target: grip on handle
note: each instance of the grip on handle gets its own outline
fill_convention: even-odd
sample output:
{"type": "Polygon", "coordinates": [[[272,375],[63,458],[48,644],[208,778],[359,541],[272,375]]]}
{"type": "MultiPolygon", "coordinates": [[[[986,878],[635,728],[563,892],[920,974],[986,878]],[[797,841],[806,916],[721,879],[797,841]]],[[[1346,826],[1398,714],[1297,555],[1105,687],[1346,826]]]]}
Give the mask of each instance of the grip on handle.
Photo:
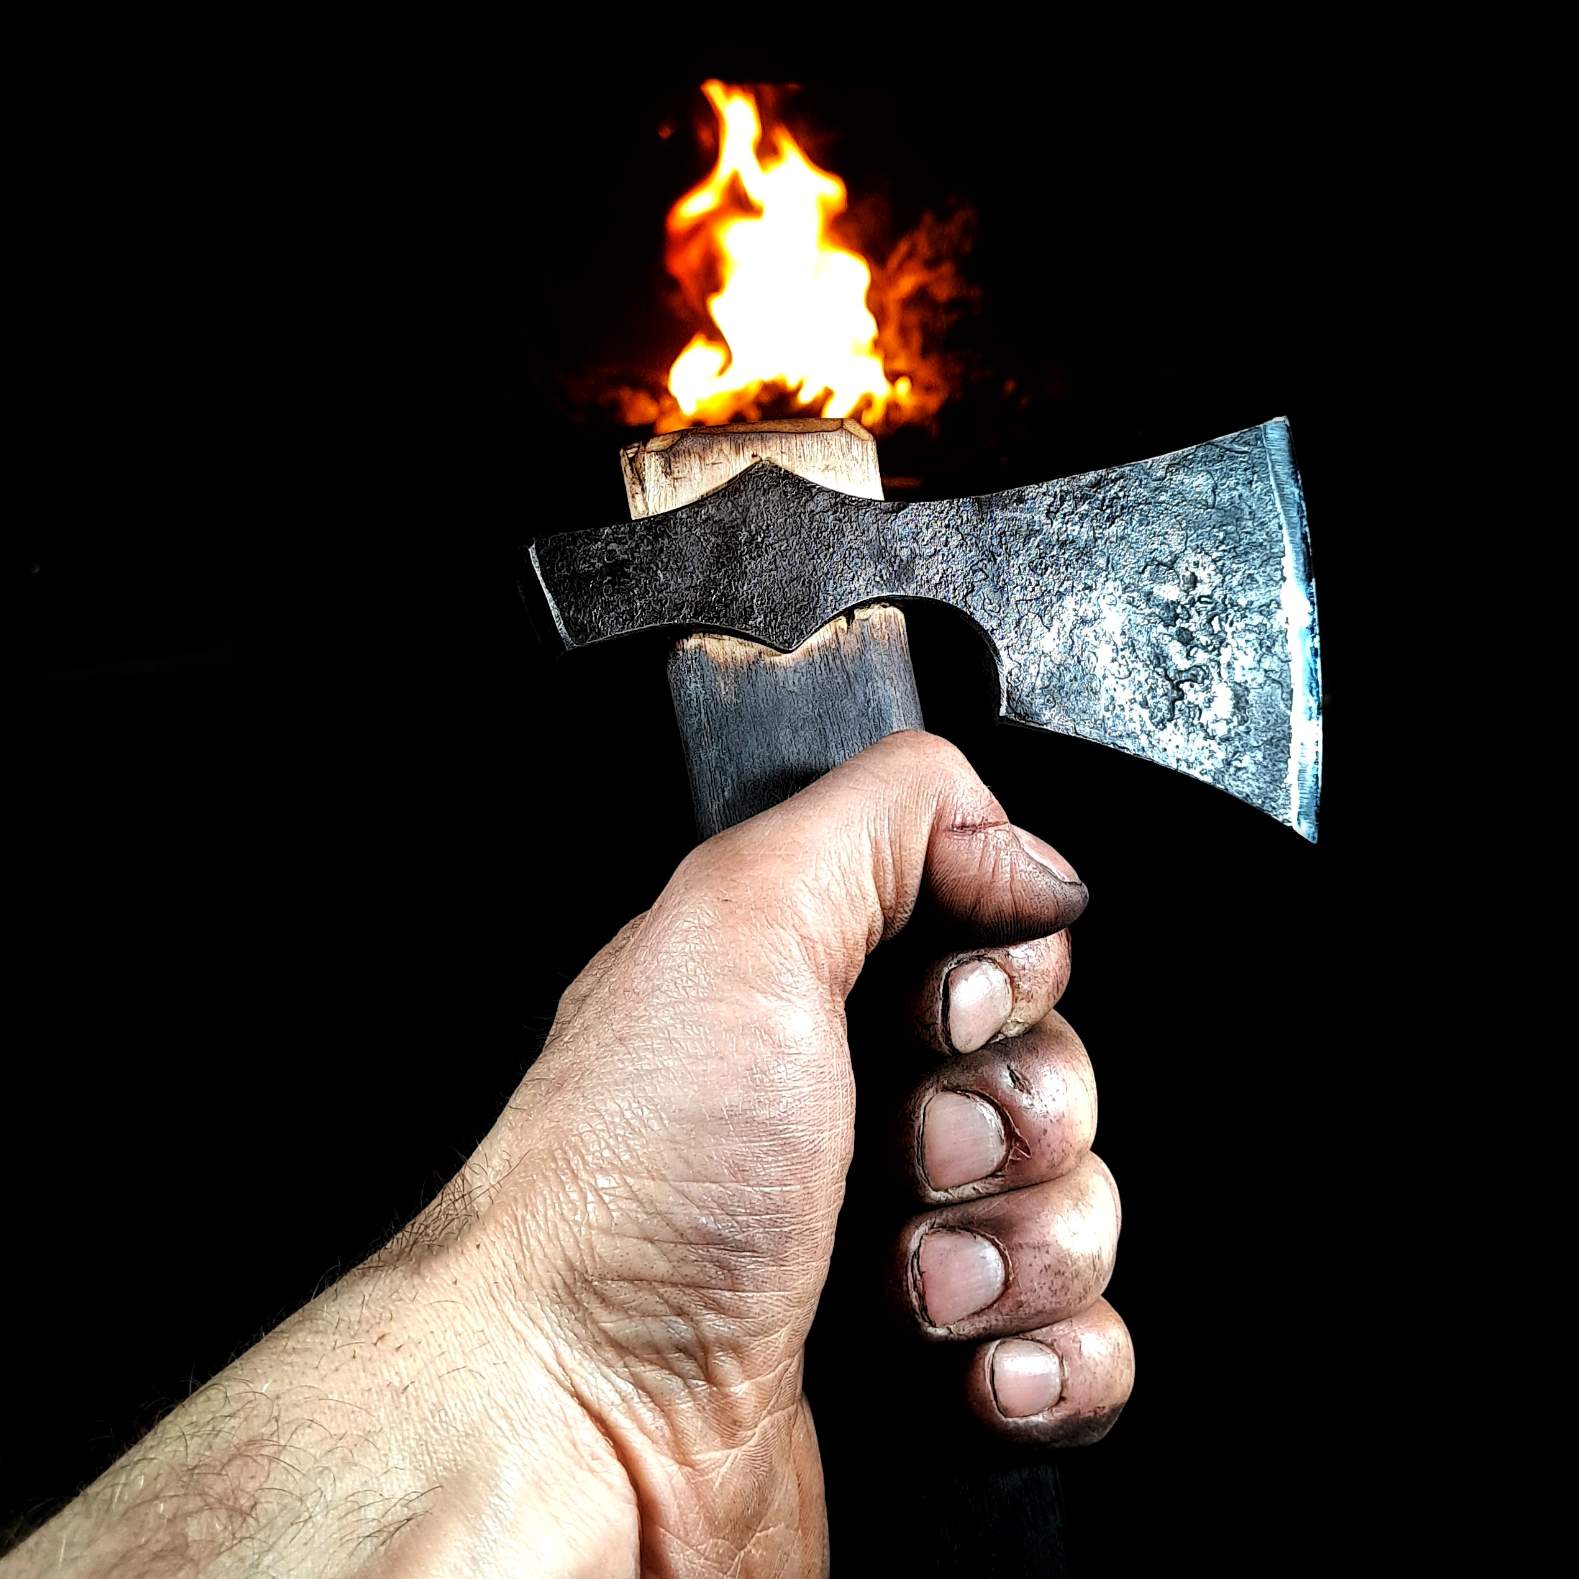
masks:
{"type": "MultiPolygon", "coordinates": [[[[896,1350],[882,1363],[881,1314],[867,1304],[860,1275],[899,1226],[887,1202],[869,1203],[851,1176],[829,1281],[808,1341],[805,1383],[820,1443],[835,1573],[902,1573],[909,1579],[981,1573],[1004,1579],[1067,1574],[1054,1466],[1001,1460],[966,1438],[947,1440],[948,1396],[934,1376],[907,1390],[899,1376],[908,1358],[896,1350]]],[[[696,635],[679,643],[670,657],[669,679],[686,758],[699,834],[704,838],[770,807],[892,731],[923,727],[903,615],[892,606],[872,605],[831,622],[790,655],[722,634],[696,635]]],[[[810,420],[677,431],[632,447],[621,456],[632,517],[677,507],[720,485],[755,460],[769,459],[826,486],[873,499],[883,496],[873,437],[854,421],[810,420]]]]}
{"type": "Polygon", "coordinates": [[[682,738],[699,832],[703,839],[786,798],[848,758],[896,730],[924,728],[902,613],[889,605],[872,605],[830,622],[793,653],[786,654],[734,637],[704,634],[684,639],[671,653],[668,678],[682,738]]]}

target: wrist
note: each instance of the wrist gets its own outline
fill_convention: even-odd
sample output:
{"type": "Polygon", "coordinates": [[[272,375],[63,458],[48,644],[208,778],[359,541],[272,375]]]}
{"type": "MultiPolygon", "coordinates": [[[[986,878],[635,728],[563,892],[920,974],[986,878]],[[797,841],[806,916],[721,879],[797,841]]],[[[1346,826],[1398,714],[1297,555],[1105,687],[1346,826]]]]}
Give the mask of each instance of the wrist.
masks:
{"type": "Polygon", "coordinates": [[[401,1364],[377,1367],[376,1392],[359,1400],[414,1456],[407,1473],[423,1500],[421,1513],[390,1554],[400,1573],[541,1574],[548,1579],[619,1579],[639,1573],[639,1523],[636,1497],[617,1450],[567,1384],[537,1325],[511,1305],[519,1279],[500,1273],[497,1240],[485,1233],[393,1269],[393,1284],[403,1308],[401,1364]]]}
{"type": "MultiPolygon", "coordinates": [[[[552,1399],[553,1418],[574,1418],[572,1433],[595,1432],[598,1450],[590,1466],[580,1452],[556,1455],[583,1474],[571,1496],[596,1496],[615,1506],[608,1468],[617,1467],[630,1547],[609,1543],[604,1564],[585,1569],[600,1574],[698,1571],[697,1531],[708,1531],[707,1561],[721,1573],[760,1564],[788,1574],[825,1570],[826,1532],[820,1509],[821,1473],[815,1433],[801,1394],[802,1361],[798,1350],[760,1373],[748,1373],[712,1348],[706,1333],[674,1311],[645,1265],[646,1248],[591,1232],[578,1235],[574,1246],[528,1231],[510,1238],[509,1272],[499,1281],[507,1316],[535,1357],[534,1372],[552,1399]],[[759,1465],[785,1465],[784,1474],[763,1474],[759,1465]]],[[[532,1424],[529,1439],[544,1440],[542,1424],[532,1424]]]]}
{"type": "Polygon", "coordinates": [[[638,1536],[635,1498],[615,1451],[512,1325],[498,1322],[488,1293],[447,1253],[420,1265],[400,1261],[358,1269],[283,1324],[170,1414],[57,1517],[11,1554],[23,1573],[34,1563],[165,1579],[216,1579],[276,1568],[307,1578],[363,1567],[371,1574],[441,1573],[635,1576],[638,1536]]]}

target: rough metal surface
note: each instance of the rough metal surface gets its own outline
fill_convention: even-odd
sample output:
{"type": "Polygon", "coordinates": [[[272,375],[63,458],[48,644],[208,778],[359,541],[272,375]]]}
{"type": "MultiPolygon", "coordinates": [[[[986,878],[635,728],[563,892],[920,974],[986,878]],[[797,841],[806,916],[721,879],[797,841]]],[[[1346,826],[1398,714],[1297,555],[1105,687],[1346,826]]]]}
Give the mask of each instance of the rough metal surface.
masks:
{"type": "Polygon", "coordinates": [[[1221,787],[1314,839],[1321,756],[1317,628],[1302,497],[1283,419],[1143,462],[975,498],[908,503],[865,500],[823,489],[768,463],[755,464],[726,486],[686,507],[638,521],[539,539],[528,554],[567,648],[653,627],[718,629],[790,651],[830,619],[867,602],[922,598],[944,602],[972,619],[996,653],[1005,718],[1113,746],[1221,787]]]}

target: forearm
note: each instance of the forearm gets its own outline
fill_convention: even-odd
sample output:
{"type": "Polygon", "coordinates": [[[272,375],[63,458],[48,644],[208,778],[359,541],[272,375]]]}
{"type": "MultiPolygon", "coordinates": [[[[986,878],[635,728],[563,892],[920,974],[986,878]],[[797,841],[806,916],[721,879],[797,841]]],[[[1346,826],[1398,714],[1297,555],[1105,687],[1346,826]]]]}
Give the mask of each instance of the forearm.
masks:
{"type": "Polygon", "coordinates": [[[144,1579],[184,1576],[475,1573],[517,1570],[523,1537],[539,1559],[530,1572],[618,1574],[635,1548],[634,1504],[628,1528],[608,1516],[608,1490],[629,1492],[617,1461],[594,1427],[537,1365],[525,1333],[498,1313],[460,1257],[357,1271],[284,1323],[168,1416],[69,1506],[0,1564],[2,1579],[74,1573],[144,1579]],[[561,1446],[579,1445],[578,1474],[567,1478],[561,1446]],[[585,1474],[604,1481],[597,1496],[586,1490],[585,1474]],[[592,1506],[603,1510],[596,1522],[577,1519],[592,1506]]]}

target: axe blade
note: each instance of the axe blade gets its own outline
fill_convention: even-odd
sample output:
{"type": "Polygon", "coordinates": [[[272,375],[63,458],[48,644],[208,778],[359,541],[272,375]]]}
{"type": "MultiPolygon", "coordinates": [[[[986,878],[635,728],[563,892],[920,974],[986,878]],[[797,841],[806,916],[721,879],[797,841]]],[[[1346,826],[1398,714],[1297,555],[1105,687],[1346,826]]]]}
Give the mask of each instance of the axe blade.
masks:
{"type": "Polygon", "coordinates": [[[567,649],[656,626],[723,631],[790,651],[835,616],[870,602],[928,598],[960,611],[982,632],[997,660],[1001,715],[1015,722],[1102,743],[1218,786],[1315,841],[1321,748],[1318,626],[1302,493],[1284,418],[1149,460],[974,498],[906,503],[860,499],[820,487],[761,461],[712,494],[665,515],[537,539],[527,554],[567,649]]]}

